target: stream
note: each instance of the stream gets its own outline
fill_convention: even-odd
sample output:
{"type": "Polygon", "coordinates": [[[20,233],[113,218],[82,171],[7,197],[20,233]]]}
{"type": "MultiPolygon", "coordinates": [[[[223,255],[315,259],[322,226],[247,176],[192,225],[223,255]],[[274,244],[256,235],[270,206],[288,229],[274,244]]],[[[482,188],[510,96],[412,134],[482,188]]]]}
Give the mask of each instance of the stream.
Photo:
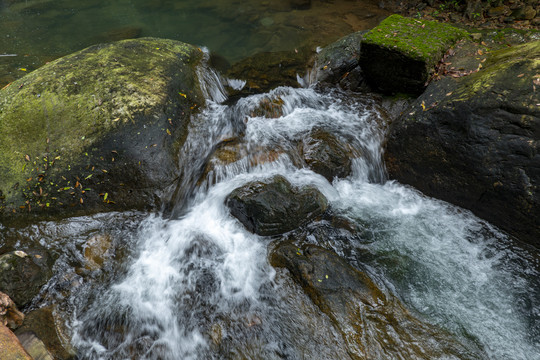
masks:
{"type": "MultiPolygon", "coordinates": [[[[386,179],[382,155],[386,115],[371,97],[312,87],[297,89],[281,87],[267,93],[243,98],[234,104],[224,104],[225,95],[216,87],[208,90],[208,106],[192,119],[189,134],[183,149],[181,182],[169,195],[177,204],[166,214],[110,213],[35,224],[22,229],[0,229],[0,244],[44,246],[56,259],[53,276],[32,307],[55,304],[55,320],[80,359],[339,359],[353,358],[334,323],[310,299],[283,269],[273,268],[267,260],[273,246],[286,238],[296,245],[315,244],[331,250],[368,275],[387,294],[393,294],[415,317],[451,335],[464,344],[474,344],[477,359],[540,359],[540,257],[534,249],[526,249],[467,211],[425,196],[411,188],[386,179]],[[283,236],[265,237],[248,232],[230,213],[224,202],[233,189],[255,180],[268,179],[279,173],[295,186],[315,185],[327,198],[333,216],[349,224],[345,229],[324,217],[283,236]],[[299,164],[298,142],[315,129],[325,129],[353,149],[352,175],[331,182],[299,164]],[[111,243],[100,266],[85,268],[85,251],[94,237],[105,236],[111,243]],[[216,161],[215,150],[235,138],[239,155],[235,161],[216,161]],[[263,105],[272,104],[272,115],[257,110],[263,105]]],[[[371,354],[370,359],[409,359],[407,351],[396,348],[387,354],[371,354]]],[[[470,358],[449,353],[440,359],[470,358]]],[[[414,346],[416,341],[401,340],[403,346],[414,346]]],[[[365,336],[375,336],[367,326],[365,336]]]]}

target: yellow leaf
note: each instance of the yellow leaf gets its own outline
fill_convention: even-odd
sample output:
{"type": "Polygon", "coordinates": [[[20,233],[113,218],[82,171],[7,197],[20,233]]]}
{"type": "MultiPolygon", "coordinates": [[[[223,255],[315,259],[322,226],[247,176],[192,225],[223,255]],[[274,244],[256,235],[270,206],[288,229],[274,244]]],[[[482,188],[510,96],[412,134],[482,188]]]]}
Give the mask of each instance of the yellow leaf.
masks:
{"type": "Polygon", "coordinates": [[[26,73],[27,69],[25,68],[19,68],[20,71],[25,71],[26,73]]]}
{"type": "Polygon", "coordinates": [[[166,131],[168,135],[171,135],[171,133],[169,129],[166,130],[166,131]]]}
{"type": "Polygon", "coordinates": [[[108,197],[108,193],[105,193],[104,197],[104,201],[106,201],[108,197]]]}
{"type": "Polygon", "coordinates": [[[426,112],[426,108],[425,103],[426,102],[422,101],[421,106],[424,112],[425,110],[426,112]]]}

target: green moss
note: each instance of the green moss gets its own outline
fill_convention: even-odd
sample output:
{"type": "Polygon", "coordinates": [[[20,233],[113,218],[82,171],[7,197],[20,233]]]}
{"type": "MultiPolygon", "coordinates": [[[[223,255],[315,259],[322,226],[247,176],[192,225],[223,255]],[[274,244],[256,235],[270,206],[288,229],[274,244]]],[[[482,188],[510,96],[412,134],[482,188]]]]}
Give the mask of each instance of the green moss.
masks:
{"type": "MultiPolygon", "coordinates": [[[[150,127],[162,118],[182,104],[188,110],[192,105],[204,103],[194,69],[202,58],[202,52],[193,46],[176,41],[159,39],[144,38],[94,46],[56,60],[14,82],[0,92],[0,207],[10,204],[17,208],[28,204],[29,199],[42,198],[45,191],[51,198],[51,192],[66,187],[74,187],[68,181],[54,175],[69,172],[77,165],[79,169],[91,163],[92,151],[111,134],[136,123],[140,127],[150,127]]],[[[86,177],[89,173],[72,174],[80,179],[86,177]]],[[[49,206],[50,202],[43,199],[37,205],[49,206]]]]}
{"type": "Polygon", "coordinates": [[[431,21],[419,20],[403,17],[399,15],[392,15],[387,18],[378,26],[368,32],[364,37],[364,42],[374,44],[403,53],[416,60],[423,61],[429,63],[434,63],[441,59],[443,52],[458,40],[466,36],[467,32],[449,25],[431,21]]]}

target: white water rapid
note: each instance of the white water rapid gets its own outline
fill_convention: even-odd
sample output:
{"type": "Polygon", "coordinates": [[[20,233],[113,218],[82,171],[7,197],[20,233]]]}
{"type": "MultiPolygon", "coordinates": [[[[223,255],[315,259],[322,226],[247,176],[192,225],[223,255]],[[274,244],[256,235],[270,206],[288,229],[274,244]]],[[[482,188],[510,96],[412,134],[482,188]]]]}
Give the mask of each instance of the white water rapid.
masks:
{"type": "MultiPolygon", "coordinates": [[[[372,98],[333,91],[326,92],[313,89],[278,88],[269,93],[242,98],[232,106],[210,101],[209,106],[193,119],[188,139],[182,151],[185,155],[180,183],[172,196],[178,203],[170,219],[158,215],[106,214],[42,224],[26,230],[28,236],[39,237],[45,246],[58,249],[72,241],[74,248],[60,259],[56,268],[70,273],[70,256],[79,258],[84,241],[93,234],[108,232],[117,248],[131,249],[106,259],[104,268],[85,277],[74,274],[77,284],[62,300],[64,305],[56,311],[69,319],[67,332],[81,359],[343,359],[349,356],[334,325],[284,273],[273,268],[267,260],[269,244],[280,239],[254,235],[229,213],[224,201],[232,190],[248,182],[281,174],[295,186],[314,185],[327,197],[333,213],[354,225],[355,231],[326,231],[324,238],[308,231],[302,241],[320,245],[333,250],[355,267],[362,267],[385,292],[393,294],[417,317],[451,334],[459,341],[473,343],[481,350],[477,358],[525,360],[540,360],[540,284],[538,254],[515,245],[496,229],[466,211],[427,197],[412,189],[385,179],[381,150],[385,121],[372,98]],[[314,129],[325,129],[350,146],[355,156],[352,175],[329,183],[324,177],[299,166],[298,142],[314,129]],[[237,139],[238,159],[229,163],[213,162],[212,153],[230,139],[237,139]],[[271,117],[258,109],[269,104],[271,117]],[[203,171],[209,161],[213,166],[203,171]]],[[[321,226],[332,226],[321,219],[321,226]]],[[[61,275],[53,278],[59,284],[61,275]]],[[[454,354],[441,358],[454,359],[454,354]]]]}

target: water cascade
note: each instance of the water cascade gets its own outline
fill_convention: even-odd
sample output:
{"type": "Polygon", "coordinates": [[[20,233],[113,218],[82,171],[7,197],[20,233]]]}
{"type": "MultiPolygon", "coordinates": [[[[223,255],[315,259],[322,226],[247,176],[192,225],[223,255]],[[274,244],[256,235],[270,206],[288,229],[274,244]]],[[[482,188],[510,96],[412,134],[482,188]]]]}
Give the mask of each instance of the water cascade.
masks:
{"type": "MultiPolygon", "coordinates": [[[[60,303],[56,311],[81,359],[342,359],[352,357],[334,323],[312,301],[283,269],[274,269],[267,260],[273,244],[286,239],[296,245],[315,244],[336,252],[351,265],[367,274],[387,296],[394,296],[417,318],[447,333],[472,351],[467,354],[445,354],[441,358],[540,359],[540,285],[538,253],[518,247],[496,229],[466,211],[424,196],[415,190],[386,179],[381,154],[386,118],[371,97],[335,91],[311,89],[278,88],[268,93],[243,98],[233,105],[226,105],[215,89],[206,89],[210,99],[207,107],[194,117],[183,152],[179,185],[169,193],[174,204],[166,216],[135,213],[113,213],[43,223],[21,230],[21,235],[34,239],[59,256],[55,266],[55,275],[48,285],[48,300],[60,303]],[[327,197],[332,216],[350,225],[344,229],[325,217],[281,237],[262,237],[249,232],[229,212],[224,200],[236,188],[254,180],[267,179],[279,173],[295,186],[314,185],[327,197]],[[351,175],[331,181],[305,167],[297,144],[312,132],[321,130],[332,134],[349,149],[353,157],[351,175]],[[105,232],[113,239],[112,253],[99,270],[85,271],[77,270],[87,238],[105,232]],[[225,159],[213,155],[226,146],[233,155],[225,159]]],[[[409,353],[396,347],[387,354],[373,354],[369,358],[409,358],[409,353]]],[[[396,342],[413,348],[415,341],[409,342],[396,331],[396,342]]],[[[205,87],[219,79],[215,73],[205,87]]],[[[419,350],[417,358],[431,358],[419,350]]],[[[374,336],[367,327],[363,336],[374,336]]]]}

